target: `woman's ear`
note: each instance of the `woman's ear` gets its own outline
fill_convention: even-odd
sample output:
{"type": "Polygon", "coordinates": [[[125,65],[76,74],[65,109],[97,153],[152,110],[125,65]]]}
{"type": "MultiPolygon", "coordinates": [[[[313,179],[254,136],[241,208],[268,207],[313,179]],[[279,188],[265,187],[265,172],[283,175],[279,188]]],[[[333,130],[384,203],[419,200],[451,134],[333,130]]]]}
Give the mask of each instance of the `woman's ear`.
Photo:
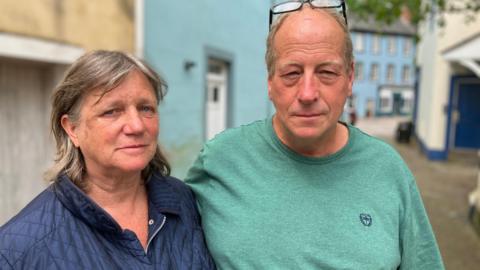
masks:
{"type": "Polygon", "coordinates": [[[69,137],[72,142],[75,146],[75,147],[79,147],[78,139],[77,137],[76,130],[76,126],[71,120],[67,114],[64,114],[61,118],[61,124],[63,128],[69,137]]]}

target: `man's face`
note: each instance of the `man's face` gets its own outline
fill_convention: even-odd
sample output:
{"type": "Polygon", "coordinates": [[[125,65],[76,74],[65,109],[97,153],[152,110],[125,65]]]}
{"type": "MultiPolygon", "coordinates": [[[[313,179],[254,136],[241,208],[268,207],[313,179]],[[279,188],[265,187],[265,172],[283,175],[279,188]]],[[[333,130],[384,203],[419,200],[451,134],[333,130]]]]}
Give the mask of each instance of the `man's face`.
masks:
{"type": "Polygon", "coordinates": [[[292,13],[284,22],[276,34],[275,40],[273,45],[277,56],[274,69],[274,73],[268,80],[268,94],[276,109],[273,121],[275,131],[280,140],[288,146],[311,144],[313,148],[319,141],[329,141],[329,136],[333,136],[337,122],[342,112],[347,97],[351,95],[353,79],[353,63],[348,63],[351,69],[347,74],[347,63],[344,63],[344,33],[334,18],[320,10],[313,10],[304,6],[301,11],[292,13]]]}

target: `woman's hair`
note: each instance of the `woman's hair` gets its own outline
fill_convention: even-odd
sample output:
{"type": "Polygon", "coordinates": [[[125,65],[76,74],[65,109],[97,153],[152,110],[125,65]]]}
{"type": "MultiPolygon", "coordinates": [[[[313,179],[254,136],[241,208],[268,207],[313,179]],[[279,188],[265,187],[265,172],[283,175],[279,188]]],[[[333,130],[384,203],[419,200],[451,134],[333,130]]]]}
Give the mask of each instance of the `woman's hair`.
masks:
{"type": "MultiPolygon", "coordinates": [[[[51,127],[56,143],[56,154],[55,163],[45,174],[46,180],[54,182],[60,174],[65,173],[79,188],[87,188],[83,178],[86,171],[84,158],[79,148],[75,147],[60,123],[63,115],[67,115],[73,123],[79,120],[80,108],[85,97],[94,90],[103,89],[103,95],[120,85],[127,76],[133,71],[137,71],[143,73],[153,88],[157,99],[157,104],[161,101],[166,93],[167,84],[154,70],[141,60],[127,53],[116,51],[97,50],[86,53],[74,62],[65,73],[64,77],[54,90],[52,98],[51,127]]],[[[147,180],[153,171],[158,171],[163,175],[169,175],[171,168],[158,145],[153,158],[142,172],[142,178],[147,180]]]]}
{"type": "MultiPolygon", "coordinates": [[[[269,78],[273,76],[275,71],[275,65],[277,56],[275,50],[274,43],[275,37],[278,31],[283,24],[286,18],[290,16],[293,13],[291,12],[279,15],[272,25],[266,41],[266,50],[265,59],[269,78]]],[[[343,31],[344,35],[344,53],[343,58],[346,68],[347,73],[349,73],[351,68],[350,63],[354,60],[353,51],[353,46],[351,38],[348,27],[344,18],[339,13],[334,10],[330,9],[319,9],[319,12],[324,12],[330,15],[339,25],[343,31]]]]}

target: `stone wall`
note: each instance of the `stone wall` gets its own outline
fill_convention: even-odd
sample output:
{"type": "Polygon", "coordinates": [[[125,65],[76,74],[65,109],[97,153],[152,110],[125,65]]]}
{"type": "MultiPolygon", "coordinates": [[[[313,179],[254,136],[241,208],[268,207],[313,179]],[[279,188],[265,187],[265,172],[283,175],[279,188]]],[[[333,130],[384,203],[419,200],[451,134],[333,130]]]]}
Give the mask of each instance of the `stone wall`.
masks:
{"type": "Polygon", "coordinates": [[[105,49],[120,50],[134,52],[134,0],[97,0],[93,1],[77,0],[24,0],[20,1],[10,0],[2,0],[0,4],[1,13],[0,20],[0,32],[6,32],[77,45],[87,50],[98,49],[105,49]]]}

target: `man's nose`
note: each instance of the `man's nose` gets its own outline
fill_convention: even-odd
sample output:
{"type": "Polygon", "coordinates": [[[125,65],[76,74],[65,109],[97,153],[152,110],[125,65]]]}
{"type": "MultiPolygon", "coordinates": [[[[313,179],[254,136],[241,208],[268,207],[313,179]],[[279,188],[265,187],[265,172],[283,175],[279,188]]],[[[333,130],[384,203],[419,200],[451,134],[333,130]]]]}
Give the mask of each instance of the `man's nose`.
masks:
{"type": "Polygon", "coordinates": [[[300,86],[300,88],[298,94],[298,99],[301,103],[308,104],[315,102],[318,98],[319,93],[318,84],[318,83],[314,75],[315,74],[305,74],[304,77],[303,81],[300,86]]]}

